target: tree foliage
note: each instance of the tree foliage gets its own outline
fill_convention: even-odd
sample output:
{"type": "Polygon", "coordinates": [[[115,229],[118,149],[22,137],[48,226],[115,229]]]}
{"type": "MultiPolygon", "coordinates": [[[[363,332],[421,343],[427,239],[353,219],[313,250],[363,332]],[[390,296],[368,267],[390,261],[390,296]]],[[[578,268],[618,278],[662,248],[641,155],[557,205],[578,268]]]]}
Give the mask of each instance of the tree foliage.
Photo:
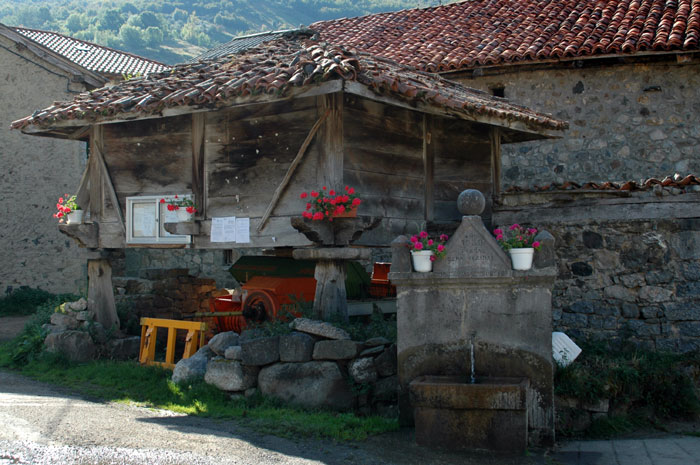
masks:
{"type": "Polygon", "coordinates": [[[120,49],[171,64],[186,60],[208,48],[238,36],[272,30],[294,28],[321,20],[355,16],[414,7],[424,7],[437,4],[438,0],[204,0],[41,0],[0,0],[0,23],[11,26],[19,26],[60,32],[103,45],[120,49]]]}

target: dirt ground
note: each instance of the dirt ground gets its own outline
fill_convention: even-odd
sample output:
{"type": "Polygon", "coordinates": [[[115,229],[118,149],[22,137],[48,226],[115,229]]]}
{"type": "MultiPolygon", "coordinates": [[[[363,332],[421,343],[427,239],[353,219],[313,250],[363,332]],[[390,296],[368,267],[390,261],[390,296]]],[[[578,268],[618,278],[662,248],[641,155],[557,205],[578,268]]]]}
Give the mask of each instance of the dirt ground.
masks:
{"type": "Polygon", "coordinates": [[[0,343],[2,343],[12,339],[20,332],[26,323],[32,316],[9,316],[7,317],[0,317],[0,343]]]}

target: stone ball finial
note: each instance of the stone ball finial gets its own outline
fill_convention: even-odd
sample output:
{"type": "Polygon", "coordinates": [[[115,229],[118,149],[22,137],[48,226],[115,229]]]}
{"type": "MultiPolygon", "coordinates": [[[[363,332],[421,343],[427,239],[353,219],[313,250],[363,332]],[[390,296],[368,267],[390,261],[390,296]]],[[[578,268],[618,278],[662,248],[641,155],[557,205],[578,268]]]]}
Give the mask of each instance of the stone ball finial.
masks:
{"type": "Polygon", "coordinates": [[[483,195],[479,190],[473,189],[467,189],[460,193],[457,200],[457,205],[459,212],[466,216],[473,215],[479,215],[485,210],[485,199],[483,195]]]}

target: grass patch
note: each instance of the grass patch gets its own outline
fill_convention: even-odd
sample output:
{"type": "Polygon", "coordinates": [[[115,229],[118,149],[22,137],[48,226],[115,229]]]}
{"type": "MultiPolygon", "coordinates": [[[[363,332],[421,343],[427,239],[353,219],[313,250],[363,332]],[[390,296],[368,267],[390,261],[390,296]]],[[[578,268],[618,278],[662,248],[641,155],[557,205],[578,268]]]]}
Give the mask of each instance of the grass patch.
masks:
{"type": "MultiPolygon", "coordinates": [[[[37,380],[66,387],[90,397],[104,400],[131,403],[148,407],[161,408],[185,414],[222,419],[238,419],[251,428],[262,433],[291,438],[305,437],[330,438],[338,441],[361,440],[379,433],[398,430],[398,420],[380,417],[359,417],[353,414],[324,411],[309,411],[284,405],[274,400],[258,395],[243,399],[231,399],[228,394],[202,382],[193,383],[189,385],[175,385],[170,379],[171,371],[156,367],[146,367],[133,362],[99,361],[82,364],[72,364],[59,356],[43,353],[27,363],[18,372],[37,380]]],[[[0,358],[7,352],[7,346],[0,348],[0,358]]]]}
{"type": "Polygon", "coordinates": [[[35,313],[37,308],[53,298],[58,297],[44,290],[31,288],[27,286],[23,286],[8,294],[4,297],[0,298],[0,317],[7,316],[13,316],[30,315],[35,313]]]}

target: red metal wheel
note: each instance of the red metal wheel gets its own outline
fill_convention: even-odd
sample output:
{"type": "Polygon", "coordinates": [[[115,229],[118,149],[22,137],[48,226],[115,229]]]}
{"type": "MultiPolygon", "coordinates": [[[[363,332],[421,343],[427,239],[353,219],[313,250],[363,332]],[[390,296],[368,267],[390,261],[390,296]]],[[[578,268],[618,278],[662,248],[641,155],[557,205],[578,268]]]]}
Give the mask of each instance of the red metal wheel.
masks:
{"type": "Polygon", "coordinates": [[[256,290],[248,292],[242,307],[244,319],[248,322],[261,323],[265,321],[272,321],[276,318],[279,308],[279,304],[275,295],[265,290],[256,290]]]}

